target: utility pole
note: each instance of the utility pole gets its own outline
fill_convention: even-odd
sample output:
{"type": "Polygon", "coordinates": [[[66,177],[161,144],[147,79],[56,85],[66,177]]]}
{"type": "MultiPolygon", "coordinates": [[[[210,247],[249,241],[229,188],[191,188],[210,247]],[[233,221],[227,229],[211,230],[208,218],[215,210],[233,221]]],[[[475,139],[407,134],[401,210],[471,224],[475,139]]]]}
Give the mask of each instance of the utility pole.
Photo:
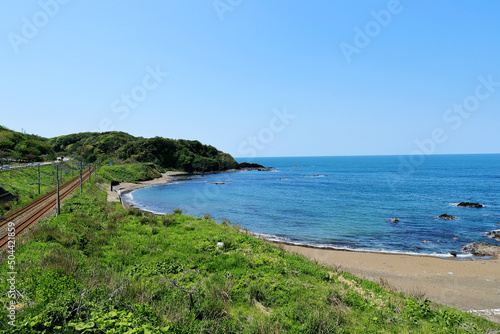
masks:
{"type": "Polygon", "coordinates": [[[57,182],[57,204],[56,215],[59,215],[60,213],[60,201],[59,184],[59,172],[58,174],[59,169],[59,165],[57,164],[56,164],[57,182]]]}
{"type": "Polygon", "coordinates": [[[80,160],[80,188],[82,194],[83,192],[83,186],[82,171],[82,163],[80,160]]]}
{"type": "Polygon", "coordinates": [[[38,164],[37,168],[38,166],[38,192],[39,196],[41,192],[40,189],[40,184],[41,186],[40,179],[40,165],[38,164]]]}

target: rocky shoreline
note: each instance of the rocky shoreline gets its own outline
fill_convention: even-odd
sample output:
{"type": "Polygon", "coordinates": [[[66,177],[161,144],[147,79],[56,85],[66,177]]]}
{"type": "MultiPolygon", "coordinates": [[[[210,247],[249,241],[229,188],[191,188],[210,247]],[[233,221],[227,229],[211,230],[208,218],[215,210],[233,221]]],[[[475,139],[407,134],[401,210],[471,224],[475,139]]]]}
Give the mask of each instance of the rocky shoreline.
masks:
{"type": "Polygon", "coordinates": [[[500,246],[491,244],[484,242],[479,242],[477,243],[472,243],[465,246],[462,249],[463,252],[473,254],[471,255],[482,257],[489,256],[498,257],[499,254],[500,256],[500,246]]]}
{"type": "Polygon", "coordinates": [[[500,230],[496,230],[489,232],[485,232],[484,234],[490,238],[491,238],[497,241],[500,241],[500,230]]]}

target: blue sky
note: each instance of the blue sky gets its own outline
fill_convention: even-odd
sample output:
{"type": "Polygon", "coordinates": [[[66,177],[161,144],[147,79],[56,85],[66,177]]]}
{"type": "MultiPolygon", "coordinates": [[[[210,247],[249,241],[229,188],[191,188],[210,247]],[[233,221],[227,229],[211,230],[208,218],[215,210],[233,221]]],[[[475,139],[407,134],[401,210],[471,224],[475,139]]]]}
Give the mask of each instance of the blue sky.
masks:
{"type": "Polygon", "coordinates": [[[84,131],[120,130],[138,136],[195,139],[237,156],[376,155],[405,155],[420,151],[426,154],[499,153],[500,126],[500,19],[500,3],[492,1],[320,1],[306,2],[278,0],[134,1],[27,0],[4,2],[0,18],[0,123],[12,129],[49,137],[84,131]]]}

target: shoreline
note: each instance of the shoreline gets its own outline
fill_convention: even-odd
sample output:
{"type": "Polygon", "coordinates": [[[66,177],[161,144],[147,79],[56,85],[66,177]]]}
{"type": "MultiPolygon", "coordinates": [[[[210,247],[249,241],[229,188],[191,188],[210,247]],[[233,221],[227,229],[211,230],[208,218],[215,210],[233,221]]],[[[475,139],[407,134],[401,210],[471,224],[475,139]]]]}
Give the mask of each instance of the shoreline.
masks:
{"type": "Polygon", "coordinates": [[[131,203],[122,198],[122,196],[135,190],[152,186],[156,185],[169,184],[174,180],[176,176],[187,175],[197,175],[231,173],[248,170],[249,169],[229,169],[229,170],[213,172],[202,174],[191,174],[187,172],[181,171],[170,171],[163,173],[161,177],[146,181],[140,181],[136,183],[125,182],[113,187],[113,190],[107,189],[108,197],[108,202],[120,202],[124,207],[129,208],[131,207],[138,208],[131,203]]]}
{"type": "Polygon", "coordinates": [[[161,177],[146,181],[140,181],[136,183],[125,182],[113,187],[113,191],[109,188],[106,189],[108,194],[107,200],[110,202],[120,202],[125,207],[132,207],[133,205],[121,198],[123,194],[124,195],[135,190],[155,185],[168,184],[173,181],[175,176],[184,175],[188,175],[188,173],[179,171],[170,171],[163,173],[161,177]]]}
{"type": "MultiPolygon", "coordinates": [[[[413,295],[429,297],[433,301],[465,311],[469,311],[488,318],[493,321],[500,322],[500,260],[498,256],[487,258],[460,258],[437,256],[429,254],[412,254],[390,253],[314,247],[313,245],[296,245],[280,241],[270,240],[256,235],[255,237],[265,240],[289,252],[299,254],[319,263],[348,272],[354,275],[389,287],[393,290],[413,295]]],[[[132,191],[154,185],[167,184],[173,181],[175,176],[188,174],[184,172],[165,172],[160,178],[136,183],[124,183],[114,187],[114,191],[108,190],[108,200],[119,202],[126,208],[136,207],[125,200],[121,200],[121,196],[132,191]]]]}
{"type": "Polygon", "coordinates": [[[321,250],[330,250],[340,252],[369,253],[368,254],[397,255],[413,257],[429,257],[443,260],[462,261],[489,260],[495,259],[497,257],[489,255],[482,257],[473,255],[469,253],[465,253],[454,256],[449,253],[445,254],[446,253],[423,253],[396,251],[372,250],[363,249],[337,248],[334,246],[329,247],[327,246],[320,246],[312,244],[302,243],[296,243],[278,240],[273,238],[269,239],[260,235],[256,233],[257,237],[278,245],[284,245],[308,248],[316,249],[321,250]]]}

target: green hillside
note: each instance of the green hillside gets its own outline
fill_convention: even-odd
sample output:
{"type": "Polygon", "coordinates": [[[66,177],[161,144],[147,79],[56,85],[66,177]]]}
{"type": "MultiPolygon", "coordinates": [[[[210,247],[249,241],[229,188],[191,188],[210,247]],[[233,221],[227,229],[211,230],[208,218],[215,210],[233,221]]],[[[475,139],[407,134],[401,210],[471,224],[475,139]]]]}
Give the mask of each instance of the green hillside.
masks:
{"type": "Polygon", "coordinates": [[[82,161],[93,163],[99,160],[104,162],[110,160],[126,163],[152,163],[162,168],[181,170],[188,172],[210,172],[230,169],[238,166],[237,162],[229,154],[219,151],[215,147],[191,140],[177,140],[159,137],[149,138],[136,137],[123,132],[116,132],[94,133],[88,132],[65,135],[49,139],[34,135],[25,134],[0,126],[0,162],[9,164],[13,162],[27,162],[53,160],[58,156],[69,156],[82,161]]]}
{"type": "Polygon", "coordinates": [[[148,163],[140,164],[128,164],[113,166],[104,166],[99,169],[99,175],[108,181],[127,182],[137,182],[151,180],[160,177],[163,170],[159,171],[155,165],[148,163]]]}
{"type": "Polygon", "coordinates": [[[135,137],[122,132],[106,132],[104,133],[81,133],[62,136],[50,139],[49,142],[57,153],[68,155],[91,162],[98,160],[120,160],[126,163],[144,162],[153,163],[164,168],[182,170],[189,172],[209,172],[237,168],[237,162],[228,154],[218,151],[215,147],[203,144],[198,141],[169,139],[160,137],[149,138],[135,137]]]}
{"type": "Polygon", "coordinates": [[[48,139],[35,135],[24,134],[19,132],[13,131],[0,125],[0,159],[2,163],[13,160],[26,162],[39,161],[43,160],[47,154],[49,159],[55,159],[55,153],[53,147],[48,141],[48,139]]]}

